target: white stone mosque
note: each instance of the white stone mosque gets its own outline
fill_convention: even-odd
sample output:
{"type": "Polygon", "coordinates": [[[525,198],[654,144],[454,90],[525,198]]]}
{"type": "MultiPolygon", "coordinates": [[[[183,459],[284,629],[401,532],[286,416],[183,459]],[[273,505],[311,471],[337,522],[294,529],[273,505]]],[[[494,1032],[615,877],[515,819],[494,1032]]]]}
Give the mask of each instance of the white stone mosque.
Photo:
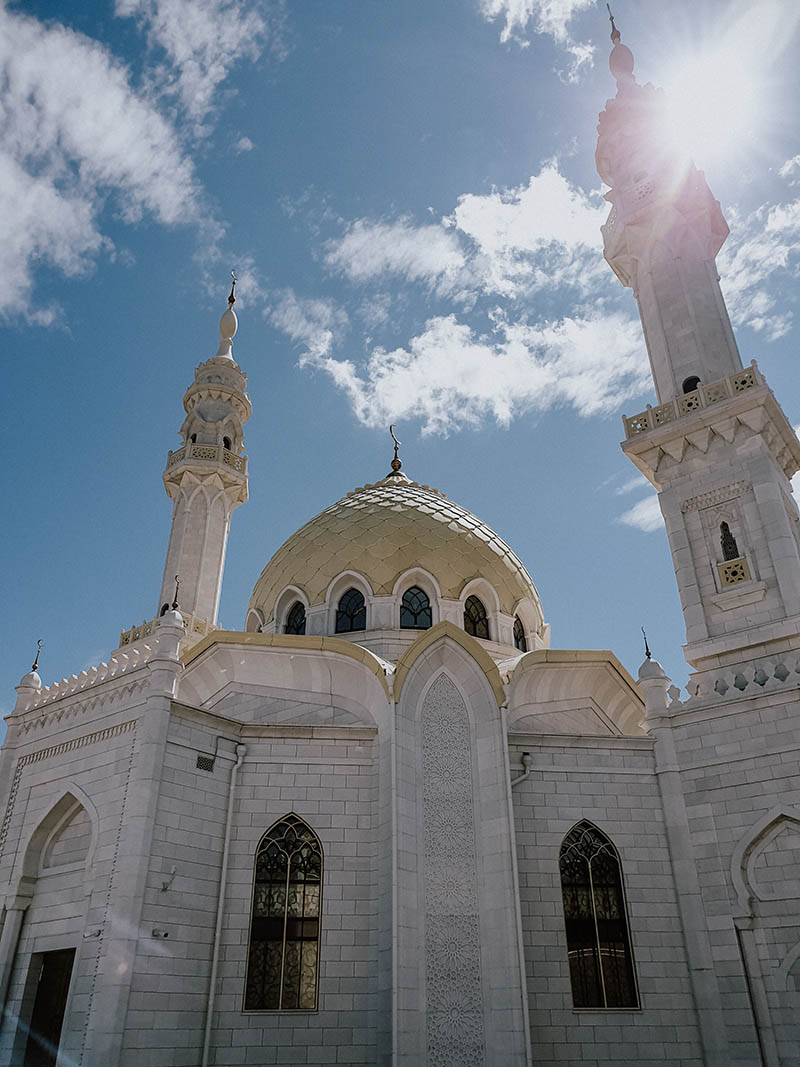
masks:
{"type": "Polygon", "coordinates": [[[635,81],[632,55],[614,29],[610,65],[618,90],[600,115],[597,163],[612,208],[603,233],[606,261],[638,301],[658,402],[625,422],[623,450],[659,492],[685,618],[691,679],[686,700],[649,655],[634,680],[609,651],[554,649],[537,590],[524,564],[494,530],[437,490],[411,479],[396,454],[388,474],[329,505],[278,548],[255,583],[241,632],[216,628],[228,525],[249,484],[242,430],[252,411],[244,373],[232,356],[235,293],[221,320],[219,351],[199,366],[185,396],[180,448],[168,455],[163,481],[174,508],[156,618],[125,631],[107,663],[45,687],[35,668],[20,681],[0,764],[0,1003],[0,1067],[209,1067],[213,1065],[362,1064],[443,1067],[657,1064],[661,1067],[798,1067],[800,1050],[800,523],[789,480],[800,467],[800,442],[755,363],[743,367],[719,286],[714,259],[729,230],[701,172],[664,152],[653,135],[662,94],[635,81]]]}

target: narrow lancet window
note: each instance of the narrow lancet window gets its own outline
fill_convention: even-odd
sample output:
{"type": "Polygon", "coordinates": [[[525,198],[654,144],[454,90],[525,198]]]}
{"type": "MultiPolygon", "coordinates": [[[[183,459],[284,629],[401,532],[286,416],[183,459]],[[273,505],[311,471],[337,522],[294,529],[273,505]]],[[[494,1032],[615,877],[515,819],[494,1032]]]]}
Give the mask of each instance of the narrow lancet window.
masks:
{"type": "Polygon", "coordinates": [[[472,636],[489,640],[489,627],[487,613],[484,605],[478,597],[471,595],[466,599],[464,611],[464,630],[472,636]]]}
{"type": "Polygon", "coordinates": [[[575,1008],[635,1008],[639,1005],[634,969],[620,859],[612,842],[590,822],[582,821],[569,832],[563,841],[560,854],[560,870],[573,1004],[575,1008]]]}
{"type": "Polygon", "coordinates": [[[513,633],[514,647],[523,652],[527,652],[527,643],[524,628],[522,623],[518,616],[515,616],[513,627],[513,633]]]}
{"type": "Polygon", "coordinates": [[[363,594],[355,588],[350,588],[344,593],[339,602],[336,615],[335,633],[343,633],[366,630],[366,606],[363,594]]]}
{"type": "Polygon", "coordinates": [[[287,614],[284,632],[288,634],[303,635],[306,633],[306,614],[304,605],[300,601],[296,601],[289,610],[287,614]]]}
{"type": "Polygon", "coordinates": [[[410,588],[403,594],[400,613],[400,628],[415,629],[426,629],[432,626],[432,617],[430,601],[426,593],[418,587],[414,586],[410,588]]]}
{"type": "Polygon", "coordinates": [[[317,1007],[323,856],[319,839],[307,824],[296,815],[290,814],[274,825],[261,839],[256,853],[249,947],[244,1002],[244,1011],[275,1011],[280,1010],[313,1011],[317,1007]]]}
{"type": "Polygon", "coordinates": [[[738,559],[740,555],[736,539],[731,531],[728,523],[723,521],[720,525],[720,537],[723,560],[728,561],[738,559]]]}

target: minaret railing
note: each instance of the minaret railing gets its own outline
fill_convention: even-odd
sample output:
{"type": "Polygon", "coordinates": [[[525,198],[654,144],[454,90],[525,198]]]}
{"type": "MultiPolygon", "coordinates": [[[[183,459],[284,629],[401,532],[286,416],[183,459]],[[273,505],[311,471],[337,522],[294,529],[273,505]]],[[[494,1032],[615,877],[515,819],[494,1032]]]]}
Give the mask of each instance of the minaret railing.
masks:
{"type": "Polygon", "coordinates": [[[240,473],[246,473],[247,463],[247,457],[238,454],[220,445],[192,444],[168,453],[167,464],[167,470],[186,460],[195,460],[203,462],[213,461],[221,463],[240,473]]]}
{"type": "Polygon", "coordinates": [[[627,439],[648,432],[666,424],[676,421],[699,410],[731,398],[765,382],[758,368],[755,360],[749,367],[734,373],[725,378],[706,384],[701,384],[698,388],[687,393],[681,394],[658,406],[648,405],[644,411],[630,417],[623,415],[623,423],[627,439]]]}

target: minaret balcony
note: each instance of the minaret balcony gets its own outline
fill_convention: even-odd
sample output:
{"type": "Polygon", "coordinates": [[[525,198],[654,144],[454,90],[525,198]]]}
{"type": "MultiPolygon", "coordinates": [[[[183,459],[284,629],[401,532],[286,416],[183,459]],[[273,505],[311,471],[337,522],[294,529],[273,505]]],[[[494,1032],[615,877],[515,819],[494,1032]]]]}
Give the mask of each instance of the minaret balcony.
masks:
{"type": "Polygon", "coordinates": [[[234,452],[221,445],[190,443],[175,451],[168,452],[167,470],[182,463],[195,464],[206,464],[210,462],[221,464],[240,474],[247,475],[247,457],[234,452]]]}
{"type": "Polygon", "coordinates": [[[699,410],[737,396],[765,382],[754,360],[750,366],[727,377],[707,384],[701,384],[695,390],[679,395],[664,403],[655,407],[648,405],[646,410],[631,417],[623,416],[626,440],[683,418],[699,410]]]}

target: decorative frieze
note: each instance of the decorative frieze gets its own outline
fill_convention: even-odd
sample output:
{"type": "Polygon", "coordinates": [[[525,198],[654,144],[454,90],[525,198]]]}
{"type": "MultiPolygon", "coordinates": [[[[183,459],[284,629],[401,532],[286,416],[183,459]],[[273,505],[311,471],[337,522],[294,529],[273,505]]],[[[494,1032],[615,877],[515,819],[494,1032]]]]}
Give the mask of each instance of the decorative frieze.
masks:
{"type": "Polygon", "coordinates": [[[736,498],[744,494],[750,487],[749,482],[739,481],[715,489],[697,496],[689,498],[681,503],[681,511],[684,513],[695,510],[702,510],[736,498]]]}

